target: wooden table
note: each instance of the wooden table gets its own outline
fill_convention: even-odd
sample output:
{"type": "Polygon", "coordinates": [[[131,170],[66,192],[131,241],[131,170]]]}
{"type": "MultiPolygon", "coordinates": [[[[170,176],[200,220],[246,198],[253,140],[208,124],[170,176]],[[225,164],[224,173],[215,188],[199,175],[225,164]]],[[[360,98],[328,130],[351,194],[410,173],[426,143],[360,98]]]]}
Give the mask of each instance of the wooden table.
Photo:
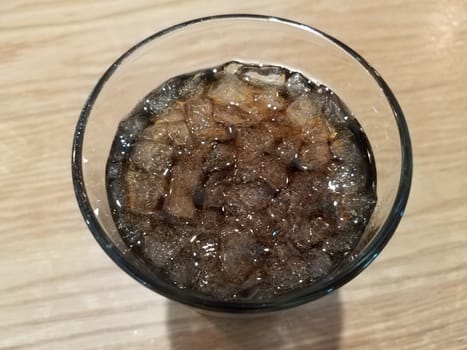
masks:
{"type": "Polygon", "coordinates": [[[2,1],[0,5],[0,288],[0,349],[350,349],[467,349],[467,49],[467,3],[462,0],[439,1],[395,0],[381,2],[367,1],[227,1],[222,5],[209,1],[87,1],[2,1]],[[79,112],[89,92],[102,73],[123,51],[154,31],[190,18],[229,12],[259,13],[277,15],[310,24],[339,38],[358,51],[376,67],[393,88],[406,114],[414,147],[414,176],[412,194],[405,216],[396,234],[382,254],[364,273],[334,294],[309,305],[271,317],[243,320],[206,317],[157,295],[137,283],[119,269],[103,252],[89,232],[77,207],[71,182],[70,160],[72,136],[79,112]]]}

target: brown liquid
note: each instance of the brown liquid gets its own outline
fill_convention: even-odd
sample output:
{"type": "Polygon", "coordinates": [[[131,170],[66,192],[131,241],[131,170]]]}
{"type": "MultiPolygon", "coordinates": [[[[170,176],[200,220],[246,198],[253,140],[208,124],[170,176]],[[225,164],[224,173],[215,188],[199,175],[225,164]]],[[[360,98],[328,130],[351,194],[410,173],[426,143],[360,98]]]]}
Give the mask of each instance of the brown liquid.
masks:
{"type": "Polygon", "coordinates": [[[149,94],[119,126],[107,167],[108,192],[116,224],[125,242],[141,256],[158,277],[177,286],[224,300],[235,299],[264,300],[313,283],[332,271],[353,248],[362,234],[376,203],[375,183],[376,179],[370,146],[360,126],[337,96],[327,87],[310,82],[300,74],[275,66],[259,66],[230,62],[222,66],[173,78],[149,94]]]}

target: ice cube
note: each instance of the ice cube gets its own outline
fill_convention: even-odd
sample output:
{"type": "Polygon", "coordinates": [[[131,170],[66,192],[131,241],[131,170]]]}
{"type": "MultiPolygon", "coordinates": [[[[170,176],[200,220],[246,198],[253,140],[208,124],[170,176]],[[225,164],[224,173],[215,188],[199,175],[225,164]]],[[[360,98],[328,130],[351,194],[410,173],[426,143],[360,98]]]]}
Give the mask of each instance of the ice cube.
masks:
{"type": "Polygon", "coordinates": [[[266,65],[260,66],[243,65],[238,71],[238,74],[241,79],[248,82],[253,85],[261,87],[268,86],[282,86],[285,84],[286,78],[285,70],[283,68],[276,66],[270,66],[266,65]]]}
{"type": "Polygon", "coordinates": [[[310,142],[302,144],[302,145],[298,154],[298,164],[300,169],[305,170],[317,170],[323,168],[331,159],[331,155],[328,144],[325,142],[310,142]]]}
{"type": "Polygon", "coordinates": [[[184,121],[185,117],[183,113],[178,107],[174,107],[164,111],[164,112],[157,116],[157,117],[154,121],[155,124],[162,124],[176,122],[184,121]]]}
{"type": "Polygon", "coordinates": [[[190,134],[186,125],[184,121],[178,121],[180,122],[175,122],[167,124],[167,133],[174,146],[182,146],[190,144],[191,138],[190,134]]]}
{"type": "Polygon", "coordinates": [[[119,127],[120,140],[130,145],[137,137],[146,127],[149,123],[149,119],[145,116],[139,113],[125,119],[120,122],[119,127]]]}
{"type": "MultiPolygon", "coordinates": [[[[205,91],[206,87],[207,87],[209,82],[212,78],[212,72],[208,71],[197,72],[194,76],[188,76],[183,84],[182,93],[181,92],[182,97],[186,99],[191,98],[198,98],[202,96],[205,91]]],[[[180,100],[177,102],[180,103],[180,100]]]]}
{"type": "Polygon", "coordinates": [[[175,217],[184,220],[189,220],[194,218],[195,212],[195,205],[191,193],[186,190],[181,186],[171,184],[170,192],[166,199],[164,203],[164,208],[166,212],[175,217]]]}
{"type": "Polygon", "coordinates": [[[179,254],[189,237],[178,230],[165,224],[161,224],[156,226],[153,232],[145,235],[144,240],[144,255],[151,260],[152,263],[157,267],[161,267],[165,266],[179,254]]]}
{"type": "Polygon", "coordinates": [[[287,225],[285,215],[289,216],[289,211],[291,203],[291,193],[289,189],[285,189],[281,191],[276,196],[272,198],[269,206],[267,209],[267,214],[273,219],[281,225],[286,223],[287,225]]]}
{"type": "Polygon", "coordinates": [[[307,275],[309,275],[311,279],[315,281],[320,279],[330,273],[333,266],[332,260],[327,252],[325,252],[321,249],[312,249],[309,253],[307,260],[309,262],[307,265],[307,275]]]}
{"type": "Polygon", "coordinates": [[[172,108],[172,109],[159,115],[155,122],[143,131],[142,138],[146,140],[151,140],[157,143],[170,143],[176,146],[182,146],[190,143],[191,136],[190,135],[187,127],[184,121],[185,117],[183,113],[177,108],[172,108]]]}
{"type": "Polygon", "coordinates": [[[265,156],[261,158],[261,162],[257,165],[259,170],[258,178],[264,181],[271,186],[274,190],[278,190],[284,188],[289,182],[287,170],[285,166],[277,159],[270,156],[265,156]]]}
{"type": "Polygon", "coordinates": [[[185,105],[186,117],[186,122],[192,134],[197,138],[201,140],[226,140],[230,138],[230,136],[226,129],[221,125],[215,122],[212,113],[212,103],[207,99],[193,99],[187,101],[185,105]]]}
{"type": "Polygon", "coordinates": [[[314,101],[308,96],[303,95],[298,97],[287,107],[286,114],[292,123],[300,126],[304,126],[310,122],[311,117],[321,115],[322,106],[314,101]]]}
{"type": "Polygon", "coordinates": [[[297,223],[290,225],[289,231],[286,234],[294,244],[296,248],[302,251],[306,251],[309,249],[322,245],[332,233],[333,226],[322,217],[318,216],[310,219],[304,218],[297,223]]]}
{"type": "Polygon", "coordinates": [[[133,170],[128,170],[126,178],[126,182],[128,206],[129,210],[137,214],[148,214],[153,213],[159,201],[165,193],[167,185],[166,179],[160,175],[153,175],[145,172],[133,170]]]}
{"type": "Polygon", "coordinates": [[[215,83],[213,84],[208,93],[209,98],[211,98],[216,104],[225,105],[223,106],[232,105],[239,106],[253,103],[253,91],[251,87],[246,83],[241,80],[236,76],[231,74],[226,73],[215,83]]]}
{"type": "Polygon", "coordinates": [[[235,289],[235,285],[232,284],[225,280],[224,275],[221,270],[217,259],[208,261],[197,262],[198,265],[192,277],[193,283],[193,287],[199,292],[205,295],[209,295],[221,299],[229,297],[235,289]]]}
{"type": "Polygon", "coordinates": [[[263,89],[258,92],[254,94],[254,100],[256,104],[260,106],[267,111],[268,109],[272,111],[279,111],[285,109],[287,102],[281,95],[279,90],[272,88],[266,88],[268,89],[263,89]]]}
{"type": "Polygon", "coordinates": [[[334,130],[326,120],[323,116],[312,116],[309,120],[307,124],[302,127],[302,134],[304,139],[310,142],[327,142],[332,139],[336,136],[334,130]]]}
{"type": "Polygon", "coordinates": [[[186,263],[192,264],[192,287],[196,290],[207,295],[213,295],[217,297],[225,297],[233,291],[234,286],[226,280],[225,274],[220,263],[221,258],[220,249],[220,234],[214,235],[210,233],[200,232],[191,238],[190,242],[191,244],[189,252],[189,256],[186,263]]]}
{"type": "Polygon", "coordinates": [[[272,197],[272,192],[269,186],[264,183],[258,182],[256,183],[239,184],[233,185],[225,189],[224,193],[226,201],[225,208],[226,212],[233,215],[249,213],[252,211],[258,211],[267,207],[272,197]]]}
{"type": "Polygon", "coordinates": [[[246,125],[250,126],[251,125],[255,125],[273,119],[273,115],[278,114],[271,109],[270,109],[265,106],[258,104],[244,104],[237,107],[243,113],[242,117],[247,121],[246,125]]]}
{"type": "Polygon", "coordinates": [[[185,106],[185,113],[190,117],[199,117],[201,121],[203,117],[206,119],[205,123],[209,123],[211,117],[213,112],[213,108],[212,104],[210,100],[206,98],[193,98],[186,101],[185,106]]]}
{"type": "Polygon", "coordinates": [[[279,143],[276,148],[276,153],[278,157],[285,165],[290,166],[295,162],[298,157],[298,153],[300,149],[302,142],[301,138],[295,137],[287,137],[282,139],[279,143]]]}
{"type": "Polygon", "coordinates": [[[275,236],[278,232],[274,232],[278,229],[277,223],[268,215],[267,211],[264,210],[256,212],[251,211],[246,215],[241,215],[234,217],[227,217],[225,222],[237,225],[239,229],[249,231],[254,233],[255,237],[258,241],[258,244],[268,244],[275,236]]]}
{"type": "Polygon", "coordinates": [[[237,162],[237,167],[235,171],[235,178],[239,181],[245,183],[257,180],[262,180],[268,184],[269,184],[272,189],[278,190],[284,187],[288,184],[288,176],[286,166],[278,159],[272,156],[266,155],[259,155],[253,159],[246,160],[242,159],[237,162]]]}
{"type": "Polygon", "coordinates": [[[227,188],[230,184],[230,176],[229,172],[223,171],[211,173],[208,176],[204,185],[204,201],[203,206],[209,208],[220,208],[224,206],[226,200],[226,196],[225,192],[227,188]]]}
{"type": "Polygon", "coordinates": [[[199,222],[202,228],[206,231],[212,234],[217,236],[224,225],[224,217],[219,210],[211,210],[205,209],[199,213],[199,222]]]}
{"type": "Polygon", "coordinates": [[[269,133],[273,135],[275,142],[278,142],[285,138],[295,138],[300,137],[301,133],[301,129],[294,128],[293,126],[289,125],[288,121],[284,117],[283,119],[280,117],[281,113],[275,114],[278,118],[274,121],[268,122],[264,121],[259,129],[263,129],[268,131],[269,133]]]}
{"type": "Polygon", "coordinates": [[[255,269],[248,277],[248,278],[238,285],[235,290],[235,294],[232,299],[250,299],[250,297],[254,292],[258,290],[258,286],[262,283],[262,273],[255,269]]]}
{"type": "Polygon", "coordinates": [[[206,172],[210,172],[224,170],[232,167],[235,165],[236,157],[236,151],[234,146],[230,144],[215,144],[207,159],[204,164],[203,169],[206,172]]]}
{"type": "Polygon", "coordinates": [[[290,184],[285,192],[281,193],[279,199],[289,203],[288,212],[292,215],[304,217],[308,217],[320,209],[323,204],[323,200],[322,196],[323,190],[327,184],[325,176],[321,172],[304,171],[300,171],[293,174],[290,184]]]}
{"type": "Polygon", "coordinates": [[[355,136],[350,131],[343,129],[339,129],[330,144],[330,150],[333,156],[333,158],[350,164],[358,164],[362,162],[362,155],[356,144],[355,136]]]}
{"type": "Polygon", "coordinates": [[[247,280],[257,264],[257,254],[258,250],[256,248],[257,244],[255,238],[250,232],[240,230],[234,227],[227,227],[222,230],[222,236],[220,254],[221,266],[227,280],[234,282],[237,284],[241,283],[247,280]]]}
{"type": "Polygon", "coordinates": [[[294,248],[287,244],[279,243],[273,247],[271,256],[268,261],[264,266],[264,270],[267,277],[266,280],[271,282],[274,293],[280,294],[298,287],[303,283],[306,283],[308,279],[307,262],[302,258],[300,256],[294,248]]]}
{"type": "Polygon", "coordinates": [[[186,288],[193,288],[193,277],[196,271],[196,267],[192,260],[192,256],[191,249],[186,247],[188,244],[181,249],[179,253],[172,257],[164,270],[167,276],[169,281],[174,284],[178,287],[183,289],[186,288]]]}
{"type": "Polygon", "coordinates": [[[219,235],[212,235],[204,233],[199,233],[192,241],[192,250],[196,261],[200,262],[204,260],[208,260],[215,259],[217,263],[219,251],[219,235]]]}
{"type": "Polygon", "coordinates": [[[293,73],[287,80],[286,85],[285,83],[286,87],[288,93],[290,97],[295,98],[301,95],[305,95],[309,93],[311,91],[311,87],[306,78],[302,75],[298,73],[293,73]]]}
{"type": "Polygon", "coordinates": [[[247,116],[244,116],[244,112],[240,111],[237,107],[233,106],[219,106],[215,105],[213,113],[213,119],[217,122],[227,127],[238,126],[243,126],[251,124],[247,116]]]}
{"type": "Polygon", "coordinates": [[[358,235],[355,230],[356,229],[346,226],[346,228],[342,225],[341,231],[339,231],[337,235],[331,236],[327,238],[322,247],[325,253],[330,256],[334,256],[338,257],[338,258],[351,252],[358,239],[358,235]]]}
{"type": "Polygon", "coordinates": [[[287,291],[294,289],[303,285],[307,285],[310,281],[319,279],[326,275],[332,268],[332,261],[328,255],[319,249],[312,249],[305,255],[296,253],[289,245],[280,245],[275,247],[277,259],[275,264],[266,264],[266,272],[272,281],[273,285],[276,290],[276,294],[282,294],[287,291]]]}
{"type": "Polygon", "coordinates": [[[196,156],[191,158],[182,158],[172,167],[170,185],[169,191],[164,202],[164,210],[171,215],[182,220],[190,220],[194,218],[196,210],[194,200],[195,189],[199,186],[202,169],[196,156]]]}
{"type": "Polygon", "coordinates": [[[260,301],[265,300],[270,300],[274,295],[274,288],[269,283],[263,282],[261,276],[256,277],[260,279],[257,284],[248,289],[242,290],[239,294],[240,297],[250,300],[260,301]]]}
{"type": "Polygon", "coordinates": [[[156,143],[144,140],[142,140],[135,143],[129,160],[137,167],[155,175],[158,174],[162,174],[171,166],[172,162],[174,149],[169,145],[161,143],[156,143]]]}
{"type": "Polygon", "coordinates": [[[144,246],[145,236],[153,232],[151,221],[152,213],[146,213],[144,214],[131,212],[127,212],[127,213],[123,215],[122,220],[117,224],[122,238],[128,244],[130,248],[134,248],[141,252],[144,250],[144,246]],[[128,225],[122,224],[123,222],[127,223],[129,222],[133,222],[133,225],[128,225]]]}
{"type": "Polygon", "coordinates": [[[333,197],[334,207],[338,228],[351,231],[355,231],[361,228],[365,225],[372,212],[376,199],[369,195],[362,193],[345,193],[345,194],[333,197]]]}
{"type": "Polygon", "coordinates": [[[235,142],[239,154],[238,157],[244,160],[250,160],[255,158],[259,154],[272,152],[274,144],[274,135],[267,130],[263,128],[242,128],[238,130],[235,142]]]}
{"type": "Polygon", "coordinates": [[[236,74],[239,69],[239,68],[243,66],[244,65],[240,63],[235,61],[231,61],[231,62],[226,63],[222,68],[223,71],[229,74],[236,74]]]}
{"type": "Polygon", "coordinates": [[[141,140],[148,141],[155,143],[160,143],[169,145],[171,144],[166,128],[162,127],[161,129],[160,125],[151,124],[145,128],[140,135],[138,140],[141,141],[141,140]]]}

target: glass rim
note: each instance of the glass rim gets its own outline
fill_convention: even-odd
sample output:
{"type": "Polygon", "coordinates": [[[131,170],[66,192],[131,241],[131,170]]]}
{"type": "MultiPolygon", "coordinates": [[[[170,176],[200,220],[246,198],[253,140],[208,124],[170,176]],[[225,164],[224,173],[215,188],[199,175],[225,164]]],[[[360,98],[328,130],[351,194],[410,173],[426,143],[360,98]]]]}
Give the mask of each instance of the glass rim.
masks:
{"type": "Polygon", "coordinates": [[[152,290],[168,298],[190,306],[208,310],[234,313],[274,311],[300,305],[314,300],[339,288],[362,272],[380,253],[392,236],[402,217],[407,203],[411,185],[412,175],[412,148],[407,124],[400,106],[394,94],[378,72],[359,54],[341,41],[311,26],[283,18],[272,16],[253,14],[225,14],[198,18],[177,24],[155,33],[142,40],[122,54],[102,75],[88,97],[80,114],[75,130],[72,149],[72,177],[75,195],[83,217],[89,229],[106,254],[123,270],[140,283],[152,290]],[[108,80],[123,62],[135,51],[156,39],[172,32],[194,24],[209,21],[227,20],[255,20],[280,23],[298,28],[319,36],[342,49],[361,65],[373,78],[382,90],[392,110],[398,129],[401,145],[401,170],[398,188],[394,202],[388,215],[370,244],[361,252],[360,256],[350,263],[333,279],[322,284],[318,290],[315,285],[299,289],[265,302],[245,301],[225,301],[197,295],[187,290],[180,289],[163,282],[155,282],[149,281],[131,264],[127,262],[123,254],[111,241],[100,224],[89,202],[83,178],[82,163],[82,148],[87,121],[97,98],[108,80]],[[307,291],[313,288],[317,290],[307,291]]]}

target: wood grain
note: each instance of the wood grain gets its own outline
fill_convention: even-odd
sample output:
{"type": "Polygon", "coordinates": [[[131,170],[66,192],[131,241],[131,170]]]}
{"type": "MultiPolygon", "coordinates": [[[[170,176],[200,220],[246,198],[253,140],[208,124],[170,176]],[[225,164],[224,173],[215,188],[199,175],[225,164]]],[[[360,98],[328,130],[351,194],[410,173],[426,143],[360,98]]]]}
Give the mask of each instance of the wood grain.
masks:
{"type": "Polygon", "coordinates": [[[201,0],[189,1],[164,0],[102,1],[1,1],[0,8],[0,217],[0,349],[387,349],[467,349],[467,100],[466,96],[467,66],[467,3],[462,0],[434,1],[306,1],[302,0],[274,1],[255,0],[218,3],[201,0]],[[277,15],[310,24],[337,37],[358,51],[376,67],[396,93],[408,120],[414,148],[415,168],[412,195],[404,218],[396,234],[382,254],[364,273],[336,293],[315,303],[277,315],[249,320],[222,319],[205,316],[156,295],[135,282],[110,261],[88,232],[75,202],[71,181],[70,161],[72,136],[77,117],[88,93],[104,70],[125,50],[144,37],[167,26],[195,17],[230,12],[259,13],[277,15]]]}

